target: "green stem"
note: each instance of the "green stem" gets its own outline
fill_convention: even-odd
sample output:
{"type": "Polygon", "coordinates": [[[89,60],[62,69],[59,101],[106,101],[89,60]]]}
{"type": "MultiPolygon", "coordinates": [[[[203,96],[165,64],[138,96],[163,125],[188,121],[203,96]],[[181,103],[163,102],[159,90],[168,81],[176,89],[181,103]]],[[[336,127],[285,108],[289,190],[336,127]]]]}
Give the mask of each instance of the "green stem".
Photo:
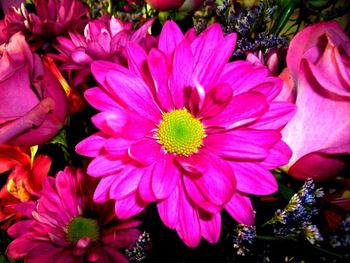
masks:
{"type": "Polygon", "coordinates": [[[301,0],[290,0],[286,6],[284,7],[282,13],[281,11],[280,19],[278,19],[278,21],[274,26],[273,30],[272,31],[275,35],[279,35],[293,13],[296,8],[300,4],[301,0]]]}
{"type": "Polygon", "coordinates": [[[256,239],[264,240],[275,241],[280,240],[284,240],[296,242],[298,240],[296,239],[291,237],[279,238],[280,237],[268,236],[258,235],[257,234],[256,239]]]}
{"type": "Polygon", "coordinates": [[[326,249],[320,248],[322,247],[313,246],[313,248],[328,255],[341,259],[344,259],[345,257],[339,254],[333,252],[326,249]]]}
{"type": "MultiPolygon", "coordinates": [[[[256,239],[262,240],[273,241],[283,240],[296,242],[299,240],[291,237],[279,238],[272,236],[268,236],[258,235],[257,234],[256,239]]],[[[345,259],[346,257],[344,256],[331,251],[317,246],[312,246],[312,248],[330,256],[340,259],[345,259]]]]}

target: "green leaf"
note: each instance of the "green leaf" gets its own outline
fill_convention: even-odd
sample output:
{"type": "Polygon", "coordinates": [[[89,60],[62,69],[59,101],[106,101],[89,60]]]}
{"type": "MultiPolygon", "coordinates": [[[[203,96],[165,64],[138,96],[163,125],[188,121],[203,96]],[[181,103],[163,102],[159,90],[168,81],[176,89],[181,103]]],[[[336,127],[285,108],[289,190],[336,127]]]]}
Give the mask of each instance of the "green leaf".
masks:
{"type": "Polygon", "coordinates": [[[296,192],[292,189],[283,184],[279,183],[278,185],[279,189],[278,190],[279,192],[285,200],[290,200],[290,199],[295,193],[296,192]]]}

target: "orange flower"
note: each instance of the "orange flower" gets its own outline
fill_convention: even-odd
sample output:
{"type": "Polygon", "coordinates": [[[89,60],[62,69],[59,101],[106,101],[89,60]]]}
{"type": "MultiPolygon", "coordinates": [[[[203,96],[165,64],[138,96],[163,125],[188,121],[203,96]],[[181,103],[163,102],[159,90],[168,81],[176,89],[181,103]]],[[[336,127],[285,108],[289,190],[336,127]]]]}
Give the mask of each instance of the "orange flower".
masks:
{"type": "Polygon", "coordinates": [[[16,212],[15,204],[35,199],[37,193],[41,188],[42,183],[49,171],[51,163],[51,159],[47,156],[41,155],[31,158],[30,154],[19,147],[4,145],[0,145],[0,176],[5,176],[7,173],[7,181],[0,191],[0,228],[7,229],[13,222],[18,220],[22,216],[16,212]]]}

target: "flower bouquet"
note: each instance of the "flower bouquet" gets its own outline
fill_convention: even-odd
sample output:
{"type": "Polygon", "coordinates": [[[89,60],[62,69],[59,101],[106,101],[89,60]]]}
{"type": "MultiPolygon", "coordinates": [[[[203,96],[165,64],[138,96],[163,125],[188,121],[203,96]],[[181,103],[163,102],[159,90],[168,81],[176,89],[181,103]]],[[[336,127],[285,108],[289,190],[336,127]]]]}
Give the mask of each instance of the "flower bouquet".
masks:
{"type": "Polygon", "coordinates": [[[31,0],[2,0],[0,33],[0,262],[101,262],[188,262],[345,262],[349,260],[350,232],[350,41],[349,2],[345,0],[264,0],[260,1],[210,0],[31,0]]]}

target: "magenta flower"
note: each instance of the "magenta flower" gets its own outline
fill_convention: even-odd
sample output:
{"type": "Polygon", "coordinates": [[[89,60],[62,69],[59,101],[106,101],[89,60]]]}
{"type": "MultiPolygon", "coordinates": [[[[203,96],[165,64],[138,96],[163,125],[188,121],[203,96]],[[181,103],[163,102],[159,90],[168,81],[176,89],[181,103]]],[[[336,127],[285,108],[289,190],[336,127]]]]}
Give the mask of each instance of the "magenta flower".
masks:
{"type": "Polygon", "coordinates": [[[268,70],[243,61],[227,63],[235,46],[236,35],[232,34],[224,37],[218,24],[213,25],[197,37],[187,34],[185,38],[175,23],[170,21],[165,24],[159,38],[159,47],[148,54],[137,44],[130,43],[128,50],[128,68],[108,62],[93,62],[91,71],[102,87],[89,89],[85,94],[86,100],[100,112],[91,120],[101,130],[79,143],[76,148],[77,152],[86,156],[94,157],[87,170],[91,176],[102,178],[94,194],[94,200],[101,203],[114,198],[116,216],[123,220],[140,212],[151,202],[157,202],[158,212],[165,225],[176,230],[185,243],[191,247],[197,246],[202,236],[211,243],[218,242],[221,226],[220,210],[225,209],[238,222],[250,225],[254,223],[254,214],[249,194],[264,195],[277,191],[277,184],[274,177],[268,170],[288,163],[291,153],[287,145],[281,141],[280,128],[284,126],[294,112],[294,105],[284,102],[271,102],[280,91],[281,80],[267,75],[268,70]]]}
{"type": "Polygon", "coordinates": [[[57,36],[64,35],[70,31],[75,30],[82,30],[87,21],[84,17],[88,12],[88,8],[79,1],[77,0],[35,0],[34,2],[35,12],[29,12],[24,5],[20,8],[14,8],[8,11],[5,17],[5,30],[8,36],[8,38],[20,30],[26,37],[27,41],[33,44],[33,48],[42,48],[43,43],[50,38],[57,36]]]}
{"type": "Polygon", "coordinates": [[[24,259],[24,262],[51,262],[55,258],[54,262],[98,262],[102,263],[115,262],[128,262],[122,251],[127,248],[131,248],[141,232],[133,228],[141,223],[137,220],[119,221],[115,218],[113,209],[110,209],[110,203],[102,204],[94,204],[91,197],[97,182],[83,174],[81,170],[67,167],[63,172],[59,172],[55,178],[49,177],[44,181],[43,188],[37,203],[33,202],[22,203],[18,208],[29,219],[18,222],[9,228],[8,233],[15,239],[8,247],[6,253],[8,257],[15,259],[24,259]]]}
{"type": "Polygon", "coordinates": [[[65,70],[78,70],[78,73],[76,77],[75,84],[80,82],[91,73],[90,68],[92,62],[96,60],[103,60],[110,61],[122,64],[126,64],[125,54],[125,47],[129,41],[137,42],[146,46],[148,45],[152,46],[155,41],[147,32],[153,21],[153,20],[147,22],[137,30],[132,30],[132,24],[125,24],[121,21],[115,18],[108,19],[107,17],[103,17],[87,24],[84,31],[84,36],[83,36],[76,32],[69,32],[70,38],[62,37],[57,37],[58,45],[54,45],[60,54],[54,57],[64,62],[62,69],[65,70]]]}
{"type": "Polygon", "coordinates": [[[16,145],[32,145],[41,144],[52,138],[60,129],[65,121],[66,111],[66,97],[62,87],[49,70],[43,66],[39,56],[31,51],[29,46],[21,33],[16,33],[10,40],[9,44],[4,44],[0,46],[0,144],[8,143],[16,145]]]}
{"type": "Polygon", "coordinates": [[[4,12],[6,14],[10,8],[11,9],[13,7],[19,7],[23,2],[24,4],[25,0],[0,0],[0,5],[1,5],[4,12]]]}
{"type": "Polygon", "coordinates": [[[287,66],[290,78],[289,84],[280,96],[287,98],[296,103],[298,110],[294,118],[283,130],[283,137],[293,150],[293,155],[289,164],[289,174],[302,180],[310,177],[318,181],[334,177],[344,170],[350,151],[350,124],[349,120],[350,112],[350,40],[336,22],[322,22],[306,28],[298,33],[291,41],[287,55],[287,66]]]}

